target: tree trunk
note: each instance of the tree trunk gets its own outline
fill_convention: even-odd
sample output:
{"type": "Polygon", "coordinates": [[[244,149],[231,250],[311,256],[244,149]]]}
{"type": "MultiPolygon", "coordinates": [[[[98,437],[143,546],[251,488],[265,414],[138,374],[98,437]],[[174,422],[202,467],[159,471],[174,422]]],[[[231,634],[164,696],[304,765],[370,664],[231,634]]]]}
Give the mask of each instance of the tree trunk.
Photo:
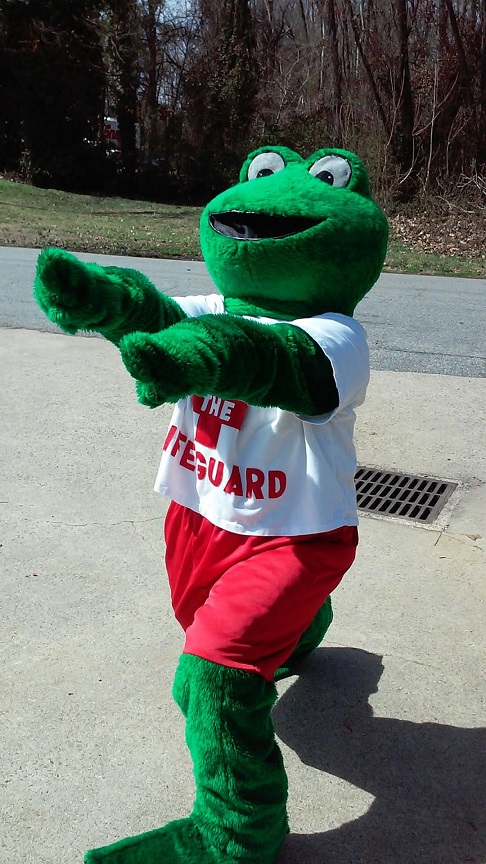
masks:
{"type": "Polygon", "coordinates": [[[395,0],[398,24],[399,56],[396,82],[398,94],[399,119],[398,127],[395,131],[394,136],[396,153],[402,173],[412,180],[414,169],[414,143],[413,139],[414,123],[414,111],[408,49],[409,37],[409,32],[407,16],[407,0],[395,0]]]}
{"type": "Polygon", "coordinates": [[[328,22],[330,45],[330,62],[332,79],[331,100],[331,106],[335,139],[340,144],[342,140],[342,77],[339,54],[336,14],[335,0],[328,0],[328,22]]]}
{"type": "Polygon", "coordinates": [[[147,86],[148,141],[148,156],[152,159],[156,151],[158,130],[158,102],[157,83],[158,79],[157,34],[157,0],[149,0],[148,5],[148,13],[146,23],[146,32],[148,55],[147,86]]]}
{"type": "Polygon", "coordinates": [[[388,115],[385,110],[371,66],[362,44],[361,36],[353,11],[350,0],[346,0],[349,17],[357,50],[364,67],[380,118],[382,122],[387,138],[391,138],[391,127],[388,115]]]}
{"type": "Polygon", "coordinates": [[[480,92],[478,110],[478,149],[477,153],[478,167],[480,170],[486,168],[486,8],[483,2],[479,12],[480,16],[481,30],[480,65],[480,92]]]}
{"type": "Polygon", "coordinates": [[[125,188],[128,192],[134,188],[135,180],[137,159],[136,146],[137,100],[138,70],[137,66],[138,60],[135,38],[137,20],[136,15],[136,5],[130,0],[111,0],[117,39],[119,78],[119,87],[117,97],[117,113],[121,142],[121,154],[123,178],[125,188]]]}

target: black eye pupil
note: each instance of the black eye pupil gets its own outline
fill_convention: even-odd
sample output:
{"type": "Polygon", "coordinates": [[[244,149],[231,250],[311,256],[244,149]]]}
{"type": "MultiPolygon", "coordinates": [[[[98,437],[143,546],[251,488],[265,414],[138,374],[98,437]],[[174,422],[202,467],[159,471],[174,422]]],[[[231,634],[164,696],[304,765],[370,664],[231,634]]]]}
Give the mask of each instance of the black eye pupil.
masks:
{"type": "Polygon", "coordinates": [[[319,172],[319,173],[315,175],[317,179],[319,179],[328,184],[333,186],[334,180],[333,174],[328,171],[324,170],[319,172]]]}
{"type": "Polygon", "coordinates": [[[257,177],[262,177],[271,175],[275,172],[270,168],[263,168],[257,173],[257,177]]]}

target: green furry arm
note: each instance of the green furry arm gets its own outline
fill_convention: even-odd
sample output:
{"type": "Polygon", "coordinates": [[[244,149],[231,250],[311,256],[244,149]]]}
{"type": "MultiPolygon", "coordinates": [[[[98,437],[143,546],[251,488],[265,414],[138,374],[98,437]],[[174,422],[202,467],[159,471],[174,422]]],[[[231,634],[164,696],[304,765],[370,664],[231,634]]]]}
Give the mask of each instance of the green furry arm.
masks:
{"type": "Polygon", "coordinates": [[[301,329],[289,324],[268,325],[229,315],[209,315],[186,319],[160,334],[135,333],[122,340],[120,346],[123,362],[132,376],[137,379],[139,401],[153,408],[164,402],[172,402],[191,394],[216,396],[246,401],[258,406],[277,406],[296,413],[318,415],[337,408],[339,399],[330,362],[316,343],[301,329]]]}
{"type": "Polygon", "coordinates": [[[158,291],[144,274],[132,269],[115,267],[103,267],[93,263],[86,264],[64,250],[52,248],[43,251],[38,258],[34,287],[34,295],[40,307],[51,321],[67,332],[73,334],[80,330],[96,331],[115,344],[124,336],[135,331],[157,332],[185,318],[185,314],[178,304],[158,291]]]}

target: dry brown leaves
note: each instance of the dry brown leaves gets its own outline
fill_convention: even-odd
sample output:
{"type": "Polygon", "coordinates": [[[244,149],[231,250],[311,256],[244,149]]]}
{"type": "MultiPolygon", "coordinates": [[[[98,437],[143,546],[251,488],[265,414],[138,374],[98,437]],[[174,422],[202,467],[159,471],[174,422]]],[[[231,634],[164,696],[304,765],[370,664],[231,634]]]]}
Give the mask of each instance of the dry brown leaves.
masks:
{"type": "Polygon", "coordinates": [[[433,214],[425,211],[421,214],[407,215],[399,214],[389,217],[391,237],[402,242],[409,248],[417,252],[434,253],[450,256],[464,256],[486,259],[486,212],[479,210],[473,213],[451,211],[447,213],[433,214]]]}

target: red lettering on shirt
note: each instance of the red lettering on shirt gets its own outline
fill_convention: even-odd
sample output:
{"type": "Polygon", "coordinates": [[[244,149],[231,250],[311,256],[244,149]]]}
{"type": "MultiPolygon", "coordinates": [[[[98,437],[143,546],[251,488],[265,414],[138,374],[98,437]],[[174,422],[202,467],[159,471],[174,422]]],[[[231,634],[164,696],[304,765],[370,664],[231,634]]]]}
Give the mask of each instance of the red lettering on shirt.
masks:
{"type": "Polygon", "coordinates": [[[227,400],[214,396],[192,396],[192,403],[193,411],[199,415],[195,436],[196,442],[211,449],[216,449],[222,425],[240,430],[248,407],[247,403],[236,400],[227,400]]]}
{"type": "Polygon", "coordinates": [[[282,496],[286,490],[287,482],[287,476],[283,471],[275,470],[270,470],[268,474],[268,492],[269,498],[277,498],[282,496]]]}
{"type": "Polygon", "coordinates": [[[197,469],[197,477],[201,480],[205,479],[206,475],[206,459],[204,455],[200,451],[196,451],[195,453],[197,469]]]}
{"type": "MultiPolygon", "coordinates": [[[[237,465],[225,466],[224,462],[214,457],[207,458],[196,446],[195,442],[191,440],[175,426],[171,426],[165,440],[163,447],[163,451],[169,451],[170,456],[174,457],[181,467],[189,471],[196,472],[198,480],[208,480],[215,488],[222,487],[224,493],[255,500],[280,498],[285,492],[287,487],[287,475],[282,470],[271,470],[267,472],[259,468],[241,468],[237,465]]],[[[216,411],[220,420],[232,412],[231,403],[225,407],[224,400],[219,400],[219,404],[210,402],[210,410],[216,411]]]]}
{"type": "Polygon", "coordinates": [[[193,441],[188,441],[185,447],[180,460],[180,465],[185,468],[189,470],[194,471],[196,467],[195,456],[195,449],[193,441]]]}
{"type": "Polygon", "coordinates": [[[264,499],[263,486],[265,479],[265,475],[262,470],[253,468],[247,468],[245,473],[246,479],[246,498],[264,499]]]}
{"type": "Polygon", "coordinates": [[[243,488],[240,470],[238,466],[234,465],[231,471],[230,477],[225,486],[223,491],[228,494],[235,494],[236,496],[243,497],[243,488]]]}
{"type": "Polygon", "coordinates": [[[187,442],[188,438],[185,434],[179,431],[176,438],[173,446],[170,452],[171,456],[175,456],[179,451],[181,444],[187,442]]]}
{"type": "Polygon", "coordinates": [[[178,428],[174,425],[172,425],[169,430],[166,437],[165,441],[163,445],[163,451],[165,451],[168,447],[172,440],[178,428]]]}
{"type": "Polygon", "coordinates": [[[210,458],[208,468],[208,477],[213,486],[219,487],[221,484],[223,476],[224,465],[222,461],[217,461],[213,458],[210,458]]]}

